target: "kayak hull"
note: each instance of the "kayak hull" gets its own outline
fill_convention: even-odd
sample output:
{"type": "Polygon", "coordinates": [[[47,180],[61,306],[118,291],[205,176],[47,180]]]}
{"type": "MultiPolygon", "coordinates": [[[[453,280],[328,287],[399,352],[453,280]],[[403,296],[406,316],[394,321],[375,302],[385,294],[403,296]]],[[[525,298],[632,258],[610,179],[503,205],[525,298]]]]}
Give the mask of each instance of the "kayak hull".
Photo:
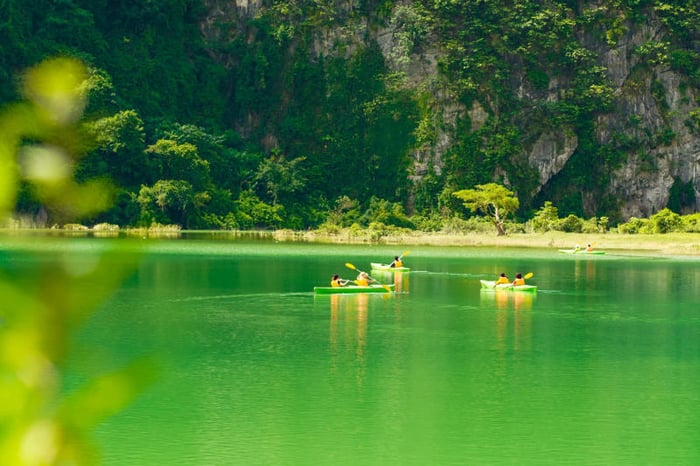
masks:
{"type": "Polygon", "coordinates": [[[410,271],[410,268],[406,267],[392,267],[388,264],[375,263],[371,263],[371,269],[375,271],[396,272],[406,272],[410,271]]]}
{"type": "Polygon", "coordinates": [[[388,293],[393,292],[394,284],[389,284],[385,285],[375,285],[365,286],[349,285],[341,287],[319,286],[314,287],[314,292],[317,294],[347,294],[370,293],[388,293]]]}
{"type": "Polygon", "coordinates": [[[559,252],[562,253],[566,254],[583,255],[604,255],[606,251],[600,251],[596,250],[592,251],[580,250],[574,250],[570,249],[564,250],[560,249],[559,252]]]}
{"type": "Polygon", "coordinates": [[[532,285],[524,285],[514,286],[511,284],[502,284],[496,285],[495,281],[480,280],[482,290],[503,291],[528,292],[536,292],[538,286],[532,285]]]}

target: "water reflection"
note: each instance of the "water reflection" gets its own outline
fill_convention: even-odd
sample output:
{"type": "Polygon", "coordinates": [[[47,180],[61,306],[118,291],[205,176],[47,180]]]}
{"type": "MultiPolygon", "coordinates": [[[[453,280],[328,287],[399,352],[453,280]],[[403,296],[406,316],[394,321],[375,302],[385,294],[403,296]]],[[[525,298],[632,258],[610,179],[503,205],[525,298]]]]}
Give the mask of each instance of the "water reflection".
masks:
{"type": "Polygon", "coordinates": [[[480,300],[482,305],[486,304],[495,306],[498,310],[510,309],[526,311],[531,310],[533,303],[537,296],[535,293],[527,292],[517,292],[506,290],[501,290],[481,289],[480,300]]]}
{"type": "Polygon", "coordinates": [[[406,293],[409,291],[410,275],[404,272],[400,272],[374,271],[372,276],[381,283],[384,284],[395,284],[394,291],[398,293],[406,293]]]}
{"type": "Polygon", "coordinates": [[[357,367],[357,379],[358,385],[362,384],[366,368],[367,321],[369,294],[346,295],[340,294],[330,295],[330,317],[329,340],[333,371],[337,369],[339,359],[352,353],[357,367]]]}
{"type": "Polygon", "coordinates": [[[527,350],[531,348],[531,309],[537,294],[524,292],[516,292],[505,290],[481,290],[481,305],[496,307],[496,336],[497,348],[501,351],[508,349],[510,344],[514,351],[527,350]]]}
{"type": "Polygon", "coordinates": [[[574,278],[577,285],[582,285],[583,289],[588,290],[594,289],[596,281],[596,261],[587,260],[585,261],[576,261],[575,263],[574,278]]]}

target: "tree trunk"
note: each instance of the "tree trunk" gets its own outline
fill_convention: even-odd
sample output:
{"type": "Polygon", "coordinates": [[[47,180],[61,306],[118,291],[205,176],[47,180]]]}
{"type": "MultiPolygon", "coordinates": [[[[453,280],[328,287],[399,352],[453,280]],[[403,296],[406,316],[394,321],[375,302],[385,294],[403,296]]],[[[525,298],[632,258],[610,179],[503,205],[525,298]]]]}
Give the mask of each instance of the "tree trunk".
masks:
{"type": "Polygon", "coordinates": [[[497,236],[502,236],[506,235],[506,233],[504,227],[503,228],[504,221],[500,219],[499,211],[498,206],[494,206],[494,214],[491,220],[497,230],[497,236]]]}
{"type": "Polygon", "coordinates": [[[505,236],[506,234],[505,229],[504,229],[502,224],[498,223],[496,224],[497,232],[497,236],[505,236]]]}
{"type": "Polygon", "coordinates": [[[490,220],[496,228],[497,230],[497,236],[502,236],[507,235],[503,226],[503,222],[499,221],[495,218],[491,218],[490,220]]]}

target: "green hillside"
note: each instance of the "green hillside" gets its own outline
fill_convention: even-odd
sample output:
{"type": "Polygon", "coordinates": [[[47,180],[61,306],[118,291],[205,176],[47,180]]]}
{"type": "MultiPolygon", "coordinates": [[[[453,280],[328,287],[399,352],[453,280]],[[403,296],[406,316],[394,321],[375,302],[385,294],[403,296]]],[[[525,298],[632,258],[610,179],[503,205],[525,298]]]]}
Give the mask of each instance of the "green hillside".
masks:
{"type": "MultiPolygon", "coordinates": [[[[452,193],[491,182],[505,184],[519,199],[518,219],[530,218],[549,200],[565,215],[609,217],[613,224],[627,220],[624,189],[616,189],[612,172],[633,163],[653,173],[663,170],[654,159],[659,149],[700,135],[700,7],[696,1],[623,0],[598,2],[576,1],[363,1],[356,3],[299,0],[251,3],[247,12],[235,8],[235,3],[206,0],[31,0],[5,0],[0,5],[0,104],[21,101],[21,77],[24,70],[54,56],[78,57],[89,69],[89,101],[81,128],[90,142],[77,150],[76,173],[79,182],[109,178],[115,187],[112,208],[103,213],[78,216],[46,206],[28,184],[23,184],[17,203],[18,214],[54,223],[110,223],[122,225],[178,224],[187,229],[313,228],[325,222],[365,225],[375,222],[401,227],[435,229],[452,217],[472,215],[452,193]],[[545,159],[533,165],[533,147],[550,132],[576,142],[564,166],[544,181],[545,159]],[[648,94],[659,110],[655,124],[626,113],[625,104],[633,94],[648,94]],[[621,86],[600,57],[625,46],[628,77],[621,86]],[[659,33],[632,47],[628,41],[652,26],[659,33]],[[616,121],[601,139],[601,117],[616,121]],[[670,90],[660,73],[672,73],[678,83],[670,90]],[[668,107],[669,93],[680,95],[678,107],[668,107]],[[688,132],[681,138],[676,121],[688,132]]],[[[661,186],[668,207],[681,214],[696,211],[699,181],[682,165],[662,177],[675,180],[672,187],[661,186]]]]}

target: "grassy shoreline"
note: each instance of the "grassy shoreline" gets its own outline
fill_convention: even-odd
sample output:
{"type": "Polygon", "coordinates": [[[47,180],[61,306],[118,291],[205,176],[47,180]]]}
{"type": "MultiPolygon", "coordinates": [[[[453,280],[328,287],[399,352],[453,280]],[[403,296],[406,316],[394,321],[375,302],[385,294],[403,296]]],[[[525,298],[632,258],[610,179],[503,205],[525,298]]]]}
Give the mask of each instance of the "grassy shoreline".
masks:
{"type": "Polygon", "coordinates": [[[335,244],[374,244],[416,246],[461,246],[519,248],[570,249],[577,244],[584,246],[589,243],[593,244],[595,249],[612,253],[619,252],[667,256],[700,256],[700,233],[628,234],[612,233],[600,234],[568,233],[553,231],[542,233],[512,233],[505,236],[498,236],[494,233],[479,233],[475,232],[457,233],[406,231],[390,233],[359,229],[345,229],[333,234],[317,230],[302,231],[288,230],[264,231],[219,230],[213,231],[158,229],[124,229],[115,231],[55,229],[0,229],[0,234],[7,236],[25,236],[38,235],[76,237],[80,236],[103,237],[130,237],[158,239],[175,239],[191,236],[207,236],[218,240],[248,238],[262,239],[267,238],[281,242],[313,242],[335,244]]]}
{"type": "Polygon", "coordinates": [[[624,252],[671,256],[700,256],[700,233],[675,233],[648,235],[642,234],[631,235],[614,233],[598,234],[586,234],[557,232],[535,233],[515,233],[500,237],[495,234],[475,233],[454,234],[415,232],[377,236],[367,232],[344,232],[332,235],[313,231],[302,232],[285,230],[280,230],[272,233],[277,241],[303,241],[337,243],[363,243],[397,245],[467,246],[492,247],[513,247],[571,249],[577,244],[584,246],[590,242],[595,249],[613,252],[624,252]]]}

